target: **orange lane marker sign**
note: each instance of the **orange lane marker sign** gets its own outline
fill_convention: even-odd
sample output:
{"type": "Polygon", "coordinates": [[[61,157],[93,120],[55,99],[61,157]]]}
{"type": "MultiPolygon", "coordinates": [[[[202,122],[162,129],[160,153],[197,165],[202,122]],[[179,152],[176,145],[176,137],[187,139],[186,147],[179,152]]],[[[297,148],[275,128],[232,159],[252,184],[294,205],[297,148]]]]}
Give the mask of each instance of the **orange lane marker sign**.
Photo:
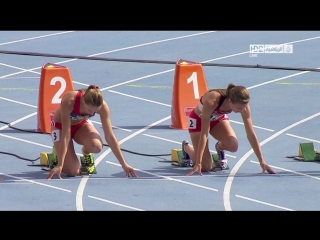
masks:
{"type": "Polygon", "coordinates": [[[62,97],[66,92],[74,90],[74,88],[70,72],[67,67],[51,63],[45,63],[42,67],[41,72],[38,97],[37,127],[37,131],[42,132],[50,133],[51,125],[50,119],[54,112],[59,106],[61,102],[62,97]]]}
{"type": "Polygon", "coordinates": [[[189,114],[199,102],[200,97],[208,90],[204,72],[202,65],[198,63],[180,59],[176,61],[174,79],[172,98],[171,115],[171,123],[170,127],[176,129],[188,129],[188,118],[189,114]]]}

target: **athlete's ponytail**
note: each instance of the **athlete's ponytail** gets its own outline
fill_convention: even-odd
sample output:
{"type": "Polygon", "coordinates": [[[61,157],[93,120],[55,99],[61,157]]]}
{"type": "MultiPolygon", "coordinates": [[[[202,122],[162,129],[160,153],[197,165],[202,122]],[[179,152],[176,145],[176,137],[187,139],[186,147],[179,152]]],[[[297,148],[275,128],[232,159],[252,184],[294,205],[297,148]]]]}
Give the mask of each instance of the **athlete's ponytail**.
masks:
{"type": "Polygon", "coordinates": [[[87,89],[85,90],[87,91],[91,89],[92,89],[96,90],[100,88],[96,85],[89,85],[87,89]]]}
{"type": "Polygon", "coordinates": [[[226,91],[226,97],[229,97],[230,95],[231,88],[232,89],[236,86],[232,83],[230,83],[227,88],[226,91]]]}
{"type": "Polygon", "coordinates": [[[103,96],[98,86],[96,85],[89,85],[87,89],[84,90],[83,99],[84,97],[84,102],[88,105],[94,106],[95,107],[99,107],[102,105],[103,101],[103,96]]]}
{"type": "Polygon", "coordinates": [[[237,103],[245,104],[249,102],[250,98],[250,96],[248,90],[243,86],[236,86],[232,83],[230,83],[227,88],[226,91],[226,97],[228,97],[234,104],[237,103]]]}

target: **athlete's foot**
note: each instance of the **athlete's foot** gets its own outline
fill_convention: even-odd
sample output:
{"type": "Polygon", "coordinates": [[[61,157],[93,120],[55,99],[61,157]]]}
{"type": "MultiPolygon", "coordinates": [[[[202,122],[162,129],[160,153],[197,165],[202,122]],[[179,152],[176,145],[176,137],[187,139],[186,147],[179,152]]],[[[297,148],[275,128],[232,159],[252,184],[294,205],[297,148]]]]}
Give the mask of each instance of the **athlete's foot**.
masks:
{"type": "Polygon", "coordinates": [[[193,165],[192,159],[191,161],[189,154],[185,151],[185,146],[190,143],[186,140],[185,139],[182,143],[182,147],[183,163],[184,161],[183,165],[187,167],[192,167],[193,165]]]}
{"type": "Polygon", "coordinates": [[[83,152],[83,160],[85,164],[85,166],[89,174],[92,174],[95,170],[95,166],[94,159],[91,153],[87,154],[84,154],[83,152]]]}
{"type": "Polygon", "coordinates": [[[49,164],[50,169],[52,169],[58,165],[58,161],[55,149],[54,145],[52,148],[52,155],[51,164],[49,164]]]}
{"type": "Polygon", "coordinates": [[[215,148],[219,158],[219,163],[222,170],[225,170],[227,167],[227,159],[225,157],[225,153],[224,151],[219,149],[218,146],[219,142],[218,141],[215,145],[215,148]]]}
{"type": "Polygon", "coordinates": [[[186,140],[183,140],[182,143],[182,150],[183,158],[186,159],[190,159],[190,157],[187,152],[186,152],[184,147],[186,147],[184,146],[190,143],[186,140]]]}

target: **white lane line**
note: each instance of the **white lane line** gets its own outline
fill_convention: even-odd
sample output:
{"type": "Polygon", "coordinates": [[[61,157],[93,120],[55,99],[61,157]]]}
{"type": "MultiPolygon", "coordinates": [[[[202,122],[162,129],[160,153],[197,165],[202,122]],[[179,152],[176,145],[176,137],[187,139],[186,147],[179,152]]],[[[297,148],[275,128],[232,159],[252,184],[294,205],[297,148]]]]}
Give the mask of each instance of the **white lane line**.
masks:
{"type": "MultiPolygon", "coordinates": [[[[117,91],[112,90],[108,90],[109,92],[120,95],[136,99],[148,102],[153,103],[164,106],[168,107],[172,107],[171,106],[170,104],[167,104],[151,100],[144,98],[134,96],[129,94],[125,94],[117,91]]],[[[252,127],[268,131],[275,131],[267,128],[266,128],[258,126],[253,125],[255,126],[252,127]]],[[[229,120],[230,122],[238,124],[245,125],[241,122],[233,121],[234,120],[229,120]]]]}
{"type": "Polygon", "coordinates": [[[0,43],[0,46],[7,45],[15,43],[28,41],[32,40],[37,39],[48,37],[50,37],[58,35],[70,33],[74,32],[76,31],[63,31],[65,32],[60,32],[56,33],[48,34],[35,37],[32,37],[18,40],[2,43],[0,43]]]}
{"type": "MultiPolygon", "coordinates": [[[[51,188],[62,191],[71,193],[71,190],[66,189],[58,187],[57,187],[50,185],[42,183],[36,181],[23,178],[14,176],[9,174],[7,174],[0,172],[0,176],[1,175],[12,178],[21,180],[26,181],[26,182],[35,184],[50,188],[51,188]]],[[[48,181],[50,181],[49,179],[48,181]]]]}
{"type": "Polygon", "coordinates": [[[312,139],[299,136],[287,133],[286,135],[289,136],[301,139],[309,141],[314,142],[320,143],[320,141],[318,140],[316,140],[312,139]]]}
{"type": "MultiPolygon", "coordinates": [[[[199,188],[208,190],[218,192],[218,190],[213,188],[208,187],[201,185],[192,183],[178,179],[161,175],[153,173],[146,171],[140,169],[134,168],[136,171],[140,172],[157,177],[162,178],[176,182],[182,183],[187,185],[197,187],[199,188]]],[[[105,161],[108,163],[112,165],[118,166],[122,166],[120,164],[108,161],[105,161]]],[[[193,178],[193,176],[186,176],[189,178],[193,178]]]]}
{"type": "MultiPolygon", "coordinates": [[[[297,175],[303,176],[314,179],[319,180],[320,180],[320,177],[318,177],[307,174],[295,171],[284,168],[279,167],[271,165],[269,166],[272,167],[272,168],[288,172],[293,173],[297,175]]],[[[249,161],[252,163],[259,164],[259,162],[255,161],[249,161]]]]}
{"type": "MultiPolygon", "coordinates": [[[[86,184],[89,179],[89,177],[88,176],[84,176],[81,180],[78,187],[76,197],[76,209],[79,211],[83,211],[83,195],[86,184]]],[[[170,116],[168,116],[155,122],[133,133],[119,141],[119,145],[120,145],[125,142],[136,136],[150,128],[165,121],[166,121],[172,117],[170,116]]],[[[98,157],[95,161],[95,165],[97,166],[103,159],[103,158],[111,152],[111,149],[109,148],[98,157]]]]}
{"type": "MultiPolygon", "coordinates": [[[[88,57],[92,57],[110,53],[112,53],[126,50],[151,45],[159,43],[171,41],[180,39],[192,37],[212,33],[217,31],[205,31],[207,32],[202,32],[194,34],[186,35],[178,37],[171,38],[155,41],[142,44],[136,45],[131,46],[117,49],[109,51],[102,52],[90,55],[88,55],[88,57]]],[[[34,70],[40,69],[43,67],[41,66],[39,67],[34,67],[36,68],[22,70],[22,71],[11,74],[5,75],[0,77],[0,79],[16,75],[27,72],[30,72],[34,70]]],[[[80,59],[68,59],[70,60],[59,61],[61,62],[57,62],[54,64],[59,64],[76,61],[80,59]]],[[[88,84],[80,83],[81,82],[72,81],[80,85],[88,86],[88,84]]]]}
{"type": "Polygon", "coordinates": [[[122,207],[134,210],[141,211],[145,211],[145,210],[137,208],[122,204],[118,203],[108,200],[101,198],[96,197],[89,195],[88,196],[88,197],[94,199],[108,203],[122,207]]]}
{"type": "Polygon", "coordinates": [[[257,200],[252,198],[246,197],[239,195],[236,194],[235,196],[246,200],[258,203],[269,206],[285,210],[291,211],[295,211],[295,210],[288,208],[273,204],[257,200]]]}
{"type": "MultiPolygon", "coordinates": [[[[232,210],[230,202],[230,192],[232,183],[237,172],[240,168],[242,164],[246,161],[249,156],[254,153],[252,148],[239,160],[231,170],[225,184],[223,195],[223,199],[225,210],[230,211],[232,210]]],[[[289,126],[277,132],[269,137],[263,141],[259,143],[261,147],[265,144],[282,134],[290,129],[314,118],[319,116],[320,112],[292,124],[289,126]]]]}

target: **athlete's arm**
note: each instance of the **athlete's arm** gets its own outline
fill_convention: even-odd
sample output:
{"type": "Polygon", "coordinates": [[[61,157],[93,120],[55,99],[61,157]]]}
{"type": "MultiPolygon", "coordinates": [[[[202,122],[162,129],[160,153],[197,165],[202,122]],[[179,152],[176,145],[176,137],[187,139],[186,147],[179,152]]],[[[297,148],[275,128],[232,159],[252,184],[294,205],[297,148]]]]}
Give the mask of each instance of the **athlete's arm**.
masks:
{"type": "Polygon", "coordinates": [[[248,104],[241,114],[245,128],[247,138],[252,148],[260,163],[264,162],[263,161],[263,158],[259,142],[255,132],[253,128],[252,120],[251,117],[251,113],[249,104],[248,104]]]}
{"type": "Polygon", "coordinates": [[[73,96],[71,92],[67,93],[66,93],[61,102],[61,122],[62,126],[60,142],[60,146],[57,158],[58,158],[58,166],[59,166],[63,167],[66,154],[67,150],[70,140],[71,136],[70,132],[71,124],[70,115],[73,109],[74,101],[73,96]]]}
{"type": "Polygon", "coordinates": [[[220,93],[212,92],[211,93],[204,97],[203,98],[203,107],[201,115],[201,129],[199,141],[197,150],[196,161],[197,164],[201,164],[202,162],[203,153],[206,145],[210,128],[210,118],[213,111],[217,106],[217,100],[220,95],[218,94],[220,93]]]}
{"type": "Polygon", "coordinates": [[[103,104],[99,110],[98,113],[100,116],[100,118],[102,125],[104,133],[105,139],[110,148],[121,165],[123,167],[126,163],[123,156],[118,142],[114,134],[110,118],[110,111],[108,106],[106,102],[104,100],[103,104]]]}

